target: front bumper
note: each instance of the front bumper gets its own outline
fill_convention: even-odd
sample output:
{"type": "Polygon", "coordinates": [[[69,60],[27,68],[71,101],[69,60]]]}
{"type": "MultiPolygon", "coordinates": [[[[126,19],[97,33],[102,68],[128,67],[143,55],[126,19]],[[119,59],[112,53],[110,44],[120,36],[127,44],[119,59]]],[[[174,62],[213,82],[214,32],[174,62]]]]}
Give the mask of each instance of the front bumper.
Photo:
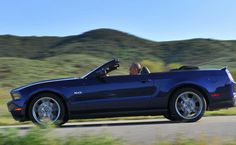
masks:
{"type": "Polygon", "coordinates": [[[11,112],[12,115],[15,120],[20,121],[26,121],[26,116],[24,104],[20,101],[18,100],[19,101],[15,100],[13,100],[7,103],[7,104],[9,112],[11,112]],[[21,110],[17,110],[18,107],[18,109],[21,108],[21,110]]]}

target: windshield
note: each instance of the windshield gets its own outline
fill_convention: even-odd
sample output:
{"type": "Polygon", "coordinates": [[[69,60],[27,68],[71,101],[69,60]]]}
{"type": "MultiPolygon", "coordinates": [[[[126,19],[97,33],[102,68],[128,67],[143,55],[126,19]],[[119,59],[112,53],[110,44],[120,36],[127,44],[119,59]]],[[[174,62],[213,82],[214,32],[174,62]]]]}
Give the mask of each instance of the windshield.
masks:
{"type": "Polygon", "coordinates": [[[119,60],[115,59],[114,59],[110,61],[109,61],[106,63],[94,69],[83,76],[82,79],[87,78],[95,77],[99,77],[99,75],[104,76],[110,72],[117,69],[119,66],[119,60]]]}

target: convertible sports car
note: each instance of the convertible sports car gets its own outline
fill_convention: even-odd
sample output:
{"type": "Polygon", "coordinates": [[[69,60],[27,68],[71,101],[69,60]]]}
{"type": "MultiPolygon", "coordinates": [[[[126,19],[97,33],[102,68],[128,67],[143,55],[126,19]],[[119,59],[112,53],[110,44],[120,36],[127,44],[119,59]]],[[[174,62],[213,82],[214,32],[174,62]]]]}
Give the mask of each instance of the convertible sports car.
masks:
{"type": "Polygon", "coordinates": [[[227,68],[215,70],[201,70],[197,67],[191,67],[185,66],[167,72],[155,73],[150,73],[146,67],[142,71],[140,75],[132,75],[110,76],[106,75],[111,71],[116,70],[119,66],[119,60],[113,59],[80,78],[69,78],[41,81],[17,88],[11,91],[12,101],[8,102],[8,107],[14,118],[19,121],[25,121],[30,120],[37,124],[53,123],[57,125],[61,125],[71,119],[85,118],[106,117],[149,115],[163,115],[170,120],[175,121],[194,122],[200,119],[204,114],[205,110],[212,110],[231,107],[235,106],[236,90],[236,85],[230,73],[227,68]]]}

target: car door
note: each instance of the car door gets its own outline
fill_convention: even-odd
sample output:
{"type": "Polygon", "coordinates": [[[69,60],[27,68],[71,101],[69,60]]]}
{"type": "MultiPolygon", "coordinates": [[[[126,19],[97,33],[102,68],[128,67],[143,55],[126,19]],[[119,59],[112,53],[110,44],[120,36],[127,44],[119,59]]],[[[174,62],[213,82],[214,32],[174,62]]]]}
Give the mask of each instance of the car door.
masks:
{"type": "Polygon", "coordinates": [[[99,78],[88,78],[84,83],[84,85],[79,87],[80,93],[74,96],[74,103],[78,112],[101,112],[122,111],[129,110],[148,109],[151,98],[157,89],[154,85],[153,80],[150,79],[148,75],[134,75],[132,76],[128,75],[125,76],[115,76],[99,78]]]}

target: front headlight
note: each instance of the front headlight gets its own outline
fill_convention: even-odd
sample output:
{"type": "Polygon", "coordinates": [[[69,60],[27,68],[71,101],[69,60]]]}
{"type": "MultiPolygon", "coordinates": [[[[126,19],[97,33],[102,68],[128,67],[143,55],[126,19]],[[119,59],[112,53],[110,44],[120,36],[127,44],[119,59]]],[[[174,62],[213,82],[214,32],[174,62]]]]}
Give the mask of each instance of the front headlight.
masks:
{"type": "Polygon", "coordinates": [[[11,93],[12,97],[14,100],[22,98],[20,97],[22,96],[18,93],[12,93],[12,95],[11,93]]]}

